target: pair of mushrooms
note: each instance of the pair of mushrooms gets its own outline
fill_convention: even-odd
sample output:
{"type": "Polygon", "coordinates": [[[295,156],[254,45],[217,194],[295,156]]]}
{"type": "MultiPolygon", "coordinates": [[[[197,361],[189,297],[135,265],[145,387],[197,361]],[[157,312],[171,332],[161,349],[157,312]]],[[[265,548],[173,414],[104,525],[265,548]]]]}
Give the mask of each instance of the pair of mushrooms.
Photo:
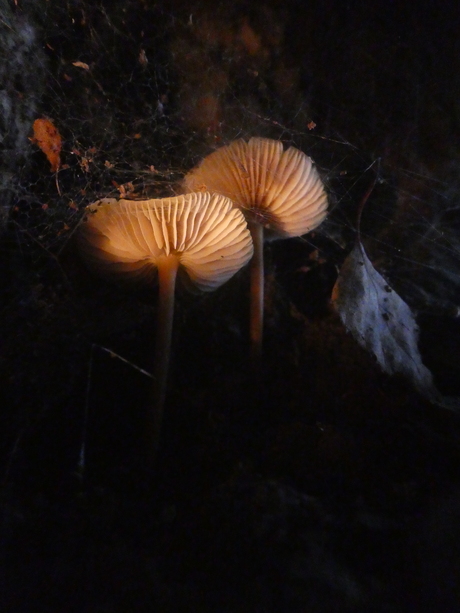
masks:
{"type": "Polygon", "coordinates": [[[79,233],[79,243],[84,258],[97,272],[119,278],[149,282],[158,278],[159,292],[154,369],[154,394],[151,434],[154,451],[158,445],[165,397],[170,350],[176,278],[179,274],[185,282],[203,291],[212,291],[224,283],[251,259],[251,316],[250,320],[251,352],[254,359],[260,355],[262,342],[264,285],[263,239],[299,236],[316,228],[325,218],[327,211],[327,197],[320,178],[309,157],[293,147],[285,150],[280,142],[263,138],[251,138],[248,142],[240,139],[213,152],[184,178],[187,194],[158,200],[135,201],[103,199],[88,207],[88,213],[79,233]]]}

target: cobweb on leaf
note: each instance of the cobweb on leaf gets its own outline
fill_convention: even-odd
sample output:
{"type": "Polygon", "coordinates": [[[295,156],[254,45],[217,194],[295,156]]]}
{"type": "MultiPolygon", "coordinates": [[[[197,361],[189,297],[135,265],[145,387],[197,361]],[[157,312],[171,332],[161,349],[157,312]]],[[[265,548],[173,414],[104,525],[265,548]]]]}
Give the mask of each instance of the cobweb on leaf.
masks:
{"type": "Polygon", "coordinates": [[[382,369],[389,374],[401,373],[410,379],[421,392],[433,397],[436,395],[431,373],[422,362],[418,347],[418,327],[413,314],[410,308],[375,269],[366,254],[363,245],[358,241],[343,265],[333,292],[333,303],[346,327],[364,348],[374,355],[382,369]]]}

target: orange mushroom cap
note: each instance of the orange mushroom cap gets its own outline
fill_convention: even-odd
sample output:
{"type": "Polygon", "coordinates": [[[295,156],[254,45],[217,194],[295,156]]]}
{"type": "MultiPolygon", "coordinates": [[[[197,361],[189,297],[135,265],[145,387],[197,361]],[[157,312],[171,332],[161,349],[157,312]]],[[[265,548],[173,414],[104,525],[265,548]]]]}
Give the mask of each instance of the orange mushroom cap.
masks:
{"type": "Polygon", "coordinates": [[[280,237],[299,236],[316,228],[326,217],[328,204],[327,197],[320,177],[310,158],[299,150],[293,147],[284,150],[281,142],[265,138],[253,137],[247,142],[241,138],[213,152],[185,177],[184,182],[188,191],[213,191],[227,196],[246,213],[248,220],[260,223],[268,230],[280,237]]]}
{"type": "Polygon", "coordinates": [[[251,259],[253,251],[252,240],[244,217],[228,198],[221,195],[200,192],[167,198],[141,201],[103,199],[87,207],[88,214],[79,234],[79,243],[83,256],[96,271],[123,278],[147,280],[154,279],[159,258],[172,255],[179,259],[179,270],[184,270],[194,285],[200,290],[211,291],[223,284],[251,259]]]}

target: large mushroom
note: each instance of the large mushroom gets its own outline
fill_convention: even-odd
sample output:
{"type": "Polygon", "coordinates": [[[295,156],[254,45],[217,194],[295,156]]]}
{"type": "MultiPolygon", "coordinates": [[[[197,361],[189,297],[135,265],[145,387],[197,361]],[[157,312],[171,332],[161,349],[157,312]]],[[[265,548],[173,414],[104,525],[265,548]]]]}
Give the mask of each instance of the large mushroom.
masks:
{"type": "Polygon", "coordinates": [[[159,288],[159,301],[156,328],[156,343],[154,359],[154,390],[153,413],[150,418],[153,449],[154,454],[159,440],[168,373],[174,305],[174,294],[177,274],[202,291],[212,291],[224,283],[249,261],[253,253],[252,241],[244,216],[229,199],[221,195],[206,193],[193,193],[175,197],[153,200],[139,201],[104,199],[89,206],[79,234],[79,246],[84,257],[91,267],[99,273],[117,278],[153,282],[158,278],[159,288]]]}
{"type": "Polygon", "coordinates": [[[300,236],[316,228],[326,218],[328,202],[322,181],[310,158],[294,146],[284,150],[281,142],[265,138],[253,137],[247,142],[241,138],[213,152],[185,177],[184,181],[187,191],[214,191],[228,197],[245,213],[254,243],[254,255],[251,265],[251,303],[250,334],[253,359],[257,359],[261,354],[263,328],[264,273],[263,250],[264,237],[269,239],[300,236]]]}

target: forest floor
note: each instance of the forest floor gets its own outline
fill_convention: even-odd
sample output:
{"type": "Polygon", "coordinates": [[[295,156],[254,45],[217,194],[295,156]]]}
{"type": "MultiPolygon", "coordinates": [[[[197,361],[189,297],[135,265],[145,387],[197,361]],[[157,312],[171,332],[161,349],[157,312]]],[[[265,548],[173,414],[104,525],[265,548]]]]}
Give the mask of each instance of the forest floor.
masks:
{"type": "Polygon", "coordinates": [[[299,12],[274,1],[256,9],[198,3],[192,12],[179,1],[169,8],[133,0],[108,7],[82,2],[64,6],[50,0],[14,8],[18,25],[26,18],[37,22],[37,61],[43,56],[43,91],[35,115],[52,119],[62,137],[61,168],[56,175],[36,144],[17,167],[16,192],[1,236],[2,284],[0,371],[1,438],[0,609],[6,613],[144,613],[306,613],[453,613],[460,610],[460,416],[425,399],[401,376],[387,376],[344,327],[329,301],[338,271],[354,242],[357,205],[372,180],[367,169],[381,156],[382,174],[362,219],[362,235],[371,256],[419,316],[421,354],[443,395],[460,396],[459,319],[452,316],[458,297],[457,208],[433,240],[436,216],[455,190],[458,162],[455,146],[455,100],[430,50],[444,37],[424,38],[428,23],[438,33],[430,15],[404,13],[412,26],[401,39],[398,3],[392,3],[384,20],[374,8],[362,19],[344,6],[324,14],[323,2],[299,12]],[[170,375],[160,451],[152,467],[145,425],[152,379],[138,369],[150,371],[155,340],[156,288],[127,289],[96,278],[82,264],[74,240],[86,205],[103,196],[153,197],[174,194],[184,173],[208,152],[237,137],[256,135],[276,138],[310,152],[324,176],[331,201],[330,219],[315,235],[266,244],[265,346],[259,367],[250,364],[248,334],[248,269],[244,269],[212,295],[177,294],[170,375]]]}

